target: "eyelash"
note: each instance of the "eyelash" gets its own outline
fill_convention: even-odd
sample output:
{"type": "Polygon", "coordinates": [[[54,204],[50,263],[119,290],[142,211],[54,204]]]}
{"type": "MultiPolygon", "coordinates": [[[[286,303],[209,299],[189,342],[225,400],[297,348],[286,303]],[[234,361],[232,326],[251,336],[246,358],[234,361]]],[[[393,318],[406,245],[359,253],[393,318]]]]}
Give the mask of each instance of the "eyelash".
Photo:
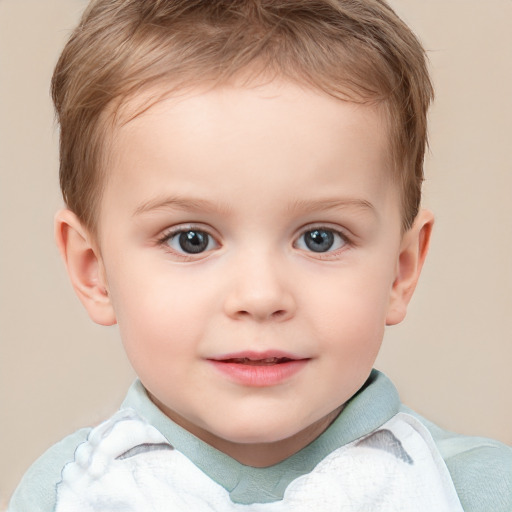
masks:
{"type": "MultiPolygon", "coordinates": [[[[216,239],[207,229],[192,225],[188,225],[170,229],[165,232],[157,240],[157,244],[173,254],[174,256],[186,261],[195,261],[204,257],[211,252],[212,248],[208,249],[213,240],[217,247],[221,245],[216,239]],[[209,239],[206,248],[195,253],[180,252],[170,247],[169,241],[187,232],[204,233],[209,239]]],[[[316,258],[325,260],[334,258],[341,252],[345,250],[353,244],[349,237],[342,231],[326,226],[319,225],[317,226],[309,226],[301,231],[293,245],[294,248],[298,248],[309,254],[313,254],[316,258]],[[316,232],[314,231],[330,233],[341,240],[342,246],[333,250],[329,248],[325,251],[318,251],[303,249],[297,247],[300,241],[306,234],[316,232]]]]}
{"type": "Polygon", "coordinates": [[[212,234],[205,228],[192,225],[188,225],[170,229],[163,233],[161,237],[158,237],[157,244],[162,247],[167,251],[173,254],[173,256],[177,257],[185,261],[194,261],[201,258],[201,255],[205,255],[209,253],[211,249],[193,253],[180,252],[169,246],[169,241],[182,234],[190,232],[203,233],[209,236],[208,247],[213,239],[215,244],[220,245],[212,234]]]}
{"type": "MultiPolygon", "coordinates": [[[[341,246],[332,250],[330,246],[327,251],[314,251],[309,247],[310,250],[303,250],[309,255],[318,259],[327,260],[334,259],[342,252],[354,245],[352,241],[345,232],[335,228],[323,225],[310,225],[305,229],[301,230],[300,234],[297,238],[293,245],[296,247],[306,234],[316,232],[314,231],[330,233],[339,238],[342,244],[341,246]]],[[[307,241],[303,243],[307,245],[307,241]]]]}

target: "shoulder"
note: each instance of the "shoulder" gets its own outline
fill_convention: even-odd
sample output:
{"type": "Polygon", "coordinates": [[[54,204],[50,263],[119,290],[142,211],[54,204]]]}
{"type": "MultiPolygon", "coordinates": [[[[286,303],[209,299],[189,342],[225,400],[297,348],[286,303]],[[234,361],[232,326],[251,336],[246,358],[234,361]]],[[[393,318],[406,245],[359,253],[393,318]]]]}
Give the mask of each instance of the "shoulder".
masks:
{"type": "Polygon", "coordinates": [[[11,498],[7,512],[47,512],[54,510],[56,495],[56,486],[60,480],[63,467],[74,458],[75,451],[80,444],[86,440],[91,428],[84,428],[66,437],[46,451],[27,471],[11,498]]]}
{"type": "Polygon", "coordinates": [[[489,440],[476,439],[472,442],[468,441],[457,452],[453,453],[445,460],[464,508],[469,511],[491,510],[495,512],[512,512],[512,448],[489,440]]]}
{"type": "Polygon", "coordinates": [[[404,407],[403,411],[413,415],[422,422],[429,431],[450,473],[465,512],[512,512],[512,448],[500,442],[481,437],[465,436],[446,431],[412,411],[404,407]]]}

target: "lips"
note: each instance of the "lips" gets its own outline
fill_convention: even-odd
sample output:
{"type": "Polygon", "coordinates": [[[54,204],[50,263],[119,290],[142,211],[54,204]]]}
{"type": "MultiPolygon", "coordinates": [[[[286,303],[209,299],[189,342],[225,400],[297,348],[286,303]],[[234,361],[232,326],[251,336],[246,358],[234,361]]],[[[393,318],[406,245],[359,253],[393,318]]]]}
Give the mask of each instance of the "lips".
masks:
{"type": "Polygon", "coordinates": [[[259,359],[253,359],[245,357],[241,358],[234,358],[224,359],[220,362],[231,363],[248,365],[259,366],[266,366],[285,363],[294,360],[286,357],[278,358],[280,357],[274,357],[259,359]]]}
{"type": "Polygon", "coordinates": [[[253,387],[263,387],[274,386],[283,383],[302,370],[310,359],[296,356],[292,354],[274,351],[261,353],[253,352],[247,352],[232,354],[227,354],[222,356],[209,359],[208,360],[216,370],[220,372],[231,381],[244,386],[253,387]]]}

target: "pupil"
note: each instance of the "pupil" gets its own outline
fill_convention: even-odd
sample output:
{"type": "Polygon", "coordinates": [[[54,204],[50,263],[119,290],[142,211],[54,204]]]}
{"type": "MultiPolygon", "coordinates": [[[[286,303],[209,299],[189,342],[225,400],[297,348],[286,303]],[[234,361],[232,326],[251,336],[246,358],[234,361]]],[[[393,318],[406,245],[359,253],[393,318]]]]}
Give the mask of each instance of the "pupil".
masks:
{"type": "Polygon", "coordinates": [[[203,251],[207,248],[208,244],[208,236],[206,233],[199,231],[189,231],[187,232],[182,232],[179,236],[179,243],[182,250],[188,253],[199,253],[203,251]]]}
{"type": "Polygon", "coordinates": [[[307,247],[311,250],[315,252],[325,252],[331,248],[334,242],[334,236],[332,232],[318,229],[305,233],[305,242],[307,247]]]}

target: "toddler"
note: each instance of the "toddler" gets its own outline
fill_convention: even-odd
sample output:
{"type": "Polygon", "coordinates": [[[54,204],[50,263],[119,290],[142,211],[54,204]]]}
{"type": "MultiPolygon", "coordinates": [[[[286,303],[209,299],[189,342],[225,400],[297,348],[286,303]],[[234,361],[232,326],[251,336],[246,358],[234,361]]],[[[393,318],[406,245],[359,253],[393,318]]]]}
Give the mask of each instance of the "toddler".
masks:
{"type": "Polygon", "coordinates": [[[383,0],[92,0],[63,52],[53,76],[52,91],[61,127],[61,187],[67,207],[56,215],[56,238],[74,289],[94,322],[104,325],[118,324],[123,344],[138,377],[118,412],[102,424],[75,432],[45,453],[26,474],[9,504],[11,512],[186,511],[336,511],[510,512],[512,508],[512,450],[496,441],[447,433],[401,404],[393,384],[373,367],[386,327],[402,321],[425,260],[433,223],[432,213],[420,209],[427,112],[433,93],[421,44],[383,0]]]}

